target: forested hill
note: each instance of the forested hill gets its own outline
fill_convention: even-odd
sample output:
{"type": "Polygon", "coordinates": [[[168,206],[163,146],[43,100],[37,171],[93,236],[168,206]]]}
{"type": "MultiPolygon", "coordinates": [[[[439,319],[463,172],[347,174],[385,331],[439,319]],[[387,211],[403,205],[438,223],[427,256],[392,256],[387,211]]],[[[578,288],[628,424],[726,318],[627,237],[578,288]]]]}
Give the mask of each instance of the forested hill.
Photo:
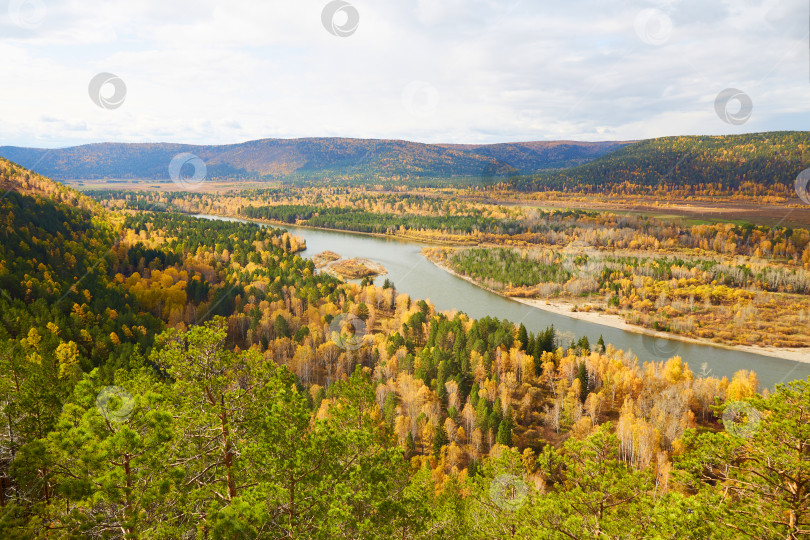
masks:
{"type": "MultiPolygon", "coordinates": [[[[304,538],[423,539],[466,538],[806,538],[809,526],[810,381],[797,381],[760,396],[757,374],[741,369],[731,380],[694,372],[680,355],[641,365],[635,357],[599,339],[568,339],[552,327],[536,333],[507,321],[440,312],[429,302],[398,293],[394,283],[342,282],[298,255],[304,243],[287,232],[251,223],[204,220],[169,212],[106,212],[72,190],[0,160],[0,405],[0,538],[29,539],[304,538]]],[[[678,282],[699,294],[697,274],[679,264],[678,282]]],[[[695,308],[721,300],[710,292],[695,308]]]]}
{"type": "Polygon", "coordinates": [[[500,163],[506,164],[518,171],[562,169],[584,164],[633,143],[621,141],[591,142],[569,141],[536,141],[521,143],[508,143],[484,145],[440,145],[447,148],[471,151],[476,154],[493,158],[500,163]]]}
{"type": "MultiPolygon", "coordinates": [[[[47,199],[50,205],[61,203],[80,209],[90,211],[94,213],[102,213],[103,209],[96,201],[60,183],[26,169],[18,165],[0,157],[0,200],[10,197],[12,193],[40,200],[47,199]]],[[[12,197],[16,200],[20,200],[20,197],[12,197]]]]}
{"type": "Polygon", "coordinates": [[[59,183],[0,159],[0,313],[0,364],[8,340],[27,338],[32,328],[53,328],[48,323],[59,325],[59,339],[49,335],[37,349],[37,362],[50,364],[57,373],[68,368],[60,366],[60,362],[74,362],[85,370],[107,361],[112,366],[131,352],[135,339],[122,338],[114,348],[109,336],[112,331],[121,334],[122,325],[140,324],[153,331],[159,328],[156,319],[140,320],[135,314],[119,309],[132,303],[126,292],[110,286],[109,272],[121,220],[108,213],[93,200],[59,183]],[[72,340],[80,345],[76,354],[57,358],[55,348],[72,340]],[[110,318],[109,308],[120,310],[115,318],[110,318]],[[45,354],[46,348],[52,346],[51,356],[45,354]]]}
{"type": "Polygon", "coordinates": [[[604,191],[625,183],[640,186],[695,186],[712,184],[726,188],[736,189],[747,183],[780,189],[792,189],[797,174],[810,165],[810,132],[771,132],[728,136],[691,136],[650,139],[627,146],[583,165],[566,170],[550,171],[513,179],[512,184],[521,191],[581,189],[604,191]]]}
{"type": "MultiPolygon", "coordinates": [[[[113,221],[102,207],[91,199],[63,185],[0,158],[0,293],[0,311],[5,316],[11,316],[10,303],[17,301],[23,305],[37,298],[46,299],[50,302],[68,304],[71,298],[71,287],[76,284],[79,276],[89,278],[86,283],[96,284],[91,271],[104,253],[110,251],[114,242],[113,221]]],[[[5,321],[0,316],[0,339],[3,331],[5,321]]]]}
{"type": "Polygon", "coordinates": [[[305,139],[265,139],[224,146],[200,146],[162,143],[148,144],[102,143],[53,150],[6,146],[0,148],[0,155],[35,171],[59,180],[102,178],[168,180],[168,165],[179,153],[191,153],[201,158],[206,164],[209,178],[279,178],[390,179],[469,177],[533,173],[543,170],[579,165],[626,145],[621,142],[577,142],[565,141],[512,143],[488,145],[436,145],[394,140],[367,140],[339,138],[309,138],[305,139]]]}

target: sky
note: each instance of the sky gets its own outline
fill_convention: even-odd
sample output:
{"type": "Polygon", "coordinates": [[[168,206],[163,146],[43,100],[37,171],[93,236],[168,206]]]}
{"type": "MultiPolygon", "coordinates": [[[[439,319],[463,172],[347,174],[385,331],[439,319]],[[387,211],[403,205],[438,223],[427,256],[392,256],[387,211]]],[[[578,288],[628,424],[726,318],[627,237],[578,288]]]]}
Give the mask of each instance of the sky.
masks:
{"type": "Polygon", "coordinates": [[[225,144],[261,138],[332,137],[391,138],[433,143],[489,143],[536,140],[631,140],[673,135],[728,134],[781,130],[806,130],[810,123],[810,0],[425,0],[159,0],[0,0],[0,145],[59,147],[105,141],[225,144]]]}

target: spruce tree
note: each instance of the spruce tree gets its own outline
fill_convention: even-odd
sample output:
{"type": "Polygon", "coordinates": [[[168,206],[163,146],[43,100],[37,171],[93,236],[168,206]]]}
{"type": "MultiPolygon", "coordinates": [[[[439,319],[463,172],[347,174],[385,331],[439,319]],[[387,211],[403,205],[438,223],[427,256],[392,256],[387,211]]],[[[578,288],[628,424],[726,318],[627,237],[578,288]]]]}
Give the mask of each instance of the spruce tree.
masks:
{"type": "Polygon", "coordinates": [[[416,446],[412,435],[409,431],[406,438],[405,447],[405,459],[409,460],[416,455],[416,446]]]}
{"type": "Polygon", "coordinates": [[[511,408],[508,408],[506,417],[500,422],[496,438],[496,443],[502,445],[512,447],[512,431],[514,424],[511,408]]]}
{"type": "Polygon", "coordinates": [[[526,345],[525,350],[528,355],[535,357],[537,356],[535,351],[536,343],[534,334],[529,334],[528,338],[528,342],[526,345]]]}
{"type": "Polygon", "coordinates": [[[364,322],[368,320],[370,314],[368,306],[364,303],[359,303],[357,311],[357,317],[364,322]]]}
{"type": "Polygon", "coordinates": [[[449,443],[449,438],[447,433],[444,427],[443,423],[439,423],[436,427],[434,435],[433,444],[433,453],[434,457],[438,459],[441,451],[441,448],[449,443]]]}
{"type": "Polygon", "coordinates": [[[473,407],[478,407],[479,398],[478,394],[479,390],[479,386],[477,382],[473,382],[469,395],[469,399],[470,403],[473,407]]]}
{"type": "Polygon", "coordinates": [[[583,404],[586,401],[589,390],[589,384],[588,375],[585,363],[583,362],[579,364],[577,376],[581,384],[581,392],[580,397],[583,404]]]}
{"type": "Polygon", "coordinates": [[[489,411],[488,405],[486,399],[480,398],[478,401],[476,408],[476,415],[479,426],[483,431],[487,429],[488,425],[489,411]]]}
{"type": "Polygon", "coordinates": [[[581,352],[586,352],[584,351],[590,352],[591,350],[590,344],[588,339],[587,336],[582,336],[577,345],[581,352]]]}
{"type": "Polygon", "coordinates": [[[527,330],[524,324],[521,323],[517,335],[517,339],[520,343],[520,349],[526,352],[529,339],[527,330]]]}
{"type": "Polygon", "coordinates": [[[280,313],[276,318],[274,322],[274,327],[275,337],[280,338],[289,337],[290,334],[289,327],[287,320],[280,313]]]}

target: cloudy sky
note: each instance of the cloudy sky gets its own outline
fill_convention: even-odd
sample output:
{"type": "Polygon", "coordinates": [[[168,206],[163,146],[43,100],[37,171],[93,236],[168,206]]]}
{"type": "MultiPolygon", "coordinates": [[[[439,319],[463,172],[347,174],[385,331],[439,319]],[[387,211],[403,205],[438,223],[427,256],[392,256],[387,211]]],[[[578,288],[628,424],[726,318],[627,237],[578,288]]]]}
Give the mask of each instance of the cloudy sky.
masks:
{"type": "Polygon", "coordinates": [[[0,145],[56,147],[102,141],[228,143],[267,137],[335,136],[406,139],[427,142],[498,142],[524,140],[621,140],[683,134],[715,134],[808,129],[810,122],[809,0],[393,0],[227,0],[104,0],[0,0],[0,145]],[[717,111],[717,96],[728,87],[740,91],[728,93],[717,111]]]}

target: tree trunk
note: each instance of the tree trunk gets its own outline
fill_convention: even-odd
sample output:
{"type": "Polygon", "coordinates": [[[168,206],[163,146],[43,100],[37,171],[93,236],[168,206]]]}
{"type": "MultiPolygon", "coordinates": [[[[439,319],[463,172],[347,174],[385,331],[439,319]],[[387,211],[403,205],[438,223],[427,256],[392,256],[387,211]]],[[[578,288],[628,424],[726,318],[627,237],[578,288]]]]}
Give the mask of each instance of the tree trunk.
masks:
{"type": "Polygon", "coordinates": [[[235,479],[233,475],[233,458],[232,445],[230,439],[228,420],[228,416],[225,407],[223,396],[221,399],[221,412],[220,416],[222,429],[223,449],[223,462],[226,468],[228,495],[229,502],[237,495],[235,479]]]}
{"type": "Polygon", "coordinates": [[[126,480],[125,512],[125,515],[128,522],[126,529],[127,534],[127,538],[137,540],[138,537],[134,525],[131,520],[133,519],[132,500],[132,481],[130,461],[130,455],[125,453],[124,460],[124,469],[126,480]]]}

